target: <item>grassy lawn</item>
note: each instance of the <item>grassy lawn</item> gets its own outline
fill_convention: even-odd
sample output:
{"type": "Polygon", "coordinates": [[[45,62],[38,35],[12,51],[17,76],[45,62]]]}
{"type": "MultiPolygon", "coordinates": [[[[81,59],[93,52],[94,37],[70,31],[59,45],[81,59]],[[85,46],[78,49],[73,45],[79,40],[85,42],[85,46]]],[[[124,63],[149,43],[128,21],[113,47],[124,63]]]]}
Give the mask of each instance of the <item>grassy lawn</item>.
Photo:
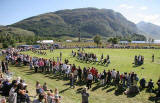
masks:
{"type": "MultiPolygon", "coordinates": [[[[101,73],[105,68],[106,70],[115,68],[115,69],[120,71],[121,72],[129,72],[133,71],[137,73],[139,77],[140,78],[144,77],[148,80],[151,78],[156,82],[160,76],[160,50],[157,50],[129,49],[85,49],[86,52],[89,52],[96,53],[99,59],[102,53],[103,53],[105,57],[108,53],[110,56],[111,64],[107,67],[90,63],[87,63],[79,61],[75,58],[71,57],[71,53],[72,49],[58,49],[51,53],[48,50],[46,56],[42,56],[31,52],[23,52],[24,54],[28,54],[31,56],[36,56],[46,58],[51,58],[59,56],[60,50],[63,54],[63,59],[68,58],[71,64],[76,64],[77,66],[86,67],[90,67],[95,66],[101,73]],[[137,67],[133,67],[134,56],[139,54],[144,56],[144,64],[141,66],[137,67]],[[155,56],[155,62],[153,63],[151,62],[152,58],[152,54],[156,55],[155,56]],[[144,69],[140,68],[144,67],[144,69]]],[[[62,103],[81,103],[81,96],[79,92],[79,90],[85,85],[78,85],[78,83],[75,89],[71,89],[70,90],[69,85],[66,84],[70,82],[66,80],[61,76],[51,74],[47,74],[35,73],[31,70],[29,70],[29,67],[18,67],[10,66],[10,71],[14,72],[14,77],[15,79],[18,75],[25,79],[28,84],[28,88],[30,92],[30,95],[35,95],[35,84],[38,79],[42,85],[46,81],[49,87],[49,88],[53,89],[58,88],[63,99],[62,98],[62,103]]],[[[89,99],[90,103],[129,103],[127,102],[134,103],[150,103],[154,101],[150,100],[149,101],[149,97],[154,96],[154,94],[150,94],[145,92],[145,90],[141,92],[137,95],[133,97],[128,97],[122,93],[117,93],[116,90],[118,89],[113,86],[107,87],[108,86],[103,87],[98,84],[94,84],[92,88],[88,92],[90,93],[90,97],[89,99]]],[[[76,49],[73,50],[77,51],[76,49]]]]}

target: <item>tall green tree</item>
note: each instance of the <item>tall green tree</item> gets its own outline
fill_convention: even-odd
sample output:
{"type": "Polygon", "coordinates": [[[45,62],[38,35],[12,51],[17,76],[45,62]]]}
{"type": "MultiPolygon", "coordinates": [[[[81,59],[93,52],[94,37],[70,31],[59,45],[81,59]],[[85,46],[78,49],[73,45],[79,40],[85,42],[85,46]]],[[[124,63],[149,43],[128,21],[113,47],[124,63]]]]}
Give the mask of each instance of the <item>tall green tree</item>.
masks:
{"type": "Polygon", "coordinates": [[[97,44],[97,48],[98,46],[101,42],[101,36],[100,35],[96,35],[93,39],[95,41],[93,42],[97,44]]]}
{"type": "Polygon", "coordinates": [[[108,41],[110,44],[111,42],[113,46],[113,44],[118,44],[119,40],[119,39],[115,37],[113,38],[109,38],[108,41]]]}

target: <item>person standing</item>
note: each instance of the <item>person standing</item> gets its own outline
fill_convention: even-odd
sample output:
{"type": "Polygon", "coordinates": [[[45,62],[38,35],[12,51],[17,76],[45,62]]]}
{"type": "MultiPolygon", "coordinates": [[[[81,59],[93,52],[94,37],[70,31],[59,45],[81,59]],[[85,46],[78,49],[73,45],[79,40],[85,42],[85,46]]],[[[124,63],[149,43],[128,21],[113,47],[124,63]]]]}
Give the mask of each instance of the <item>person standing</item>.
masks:
{"type": "Polygon", "coordinates": [[[70,78],[70,88],[73,88],[71,87],[75,88],[74,83],[74,77],[73,73],[71,73],[70,78]]]}
{"type": "Polygon", "coordinates": [[[78,74],[78,78],[80,82],[82,80],[82,76],[81,78],[82,74],[82,70],[79,65],[78,74]]]}
{"type": "Polygon", "coordinates": [[[32,70],[33,66],[33,62],[31,61],[29,62],[30,70],[32,70]]]}
{"type": "Polygon", "coordinates": [[[86,83],[87,77],[87,70],[85,66],[83,69],[83,81],[85,81],[86,83]]]}
{"type": "Polygon", "coordinates": [[[9,62],[5,61],[5,67],[7,73],[8,71],[8,63],[9,62]]]}
{"type": "Polygon", "coordinates": [[[34,64],[35,73],[39,72],[38,71],[38,66],[39,68],[38,62],[39,64],[38,59],[34,64]]]}
{"type": "Polygon", "coordinates": [[[107,76],[107,72],[105,70],[103,71],[104,77],[104,83],[102,84],[105,84],[107,80],[106,81],[107,76]]]}
{"type": "Polygon", "coordinates": [[[152,62],[154,62],[154,53],[152,56],[152,62]]]}
{"type": "Polygon", "coordinates": [[[62,52],[60,52],[60,61],[62,61],[62,52]]]}
{"type": "Polygon", "coordinates": [[[84,88],[81,94],[82,96],[82,103],[89,103],[88,99],[89,95],[89,93],[87,93],[87,88],[84,88]]]}
{"type": "Polygon", "coordinates": [[[90,89],[92,85],[93,75],[92,76],[91,71],[88,75],[87,80],[87,85],[88,89],[90,89]]]}
{"type": "Polygon", "coordinates": [[[2,67],[2,72],[4,73],[6,69],[6,67],[4,61],[1,62],[2,64],[1,63],[2,67]]]}

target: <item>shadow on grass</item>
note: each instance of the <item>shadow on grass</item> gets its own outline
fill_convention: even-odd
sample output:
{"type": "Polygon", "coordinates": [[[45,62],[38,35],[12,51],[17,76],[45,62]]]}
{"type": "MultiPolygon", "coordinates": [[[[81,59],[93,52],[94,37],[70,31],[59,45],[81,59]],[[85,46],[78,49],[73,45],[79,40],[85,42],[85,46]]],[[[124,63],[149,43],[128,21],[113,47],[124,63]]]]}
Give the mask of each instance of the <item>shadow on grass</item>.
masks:
{"type": "MultiPolygon", "coordinates": [[[[26,71],[26,75],[32,75],[36,73],[32,71],[28,71],[27,73],[26,71]]],[[[39,74],[40,74],[40,73],[39,72],[39,74]]]]}
{"type": "Polygon", "coordinates": [[[116,89],[116,87],[114,87],[109,89],[105,92],[107,93],[112,91],[116,89]]]}
{"type": "Polygon", "coordinates": [[[103,87],[102,90],[104,90],[110,87],[111,86],[107,85],[103,87]]]}
{"type": "Polygon", "coordinates": [[[65,92],[71,88],[67,88],[65,89],[60,91],[59,93],[61,94],[65,92]]]}
{"type": "Polygon", "coordinates": [[[76,86],[82,86],[86,85],[86,83],[81,81],[77,81],[79,82],[76,82],[76,86]]]}
{"type": "Polygon", "coordinates": [[[93,87],[91,91],[94,91],[100,88],[101,87],[103,86],[99,83],[97,83],[95,87],[93,87]]]}
{"type": "Polygon", "coordinates": [[[76,93],[78,93],[78,94],[82,92],[83,88],[78,88],[76,93]]]}
{"type": "Polygon", "coordinates": [[[135,93],[133,94],[129,94],[128,93],[127,98],[131,98],[136,96],[136,95],[140,93],[135,93]]]}

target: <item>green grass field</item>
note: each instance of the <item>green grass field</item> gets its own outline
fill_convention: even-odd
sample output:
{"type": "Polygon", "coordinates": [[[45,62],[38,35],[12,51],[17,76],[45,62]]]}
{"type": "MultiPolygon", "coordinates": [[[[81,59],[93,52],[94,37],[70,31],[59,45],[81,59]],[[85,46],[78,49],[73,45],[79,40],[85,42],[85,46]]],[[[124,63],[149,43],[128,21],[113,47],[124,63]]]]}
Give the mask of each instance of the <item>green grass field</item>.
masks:
{"type": "MultiPolygon", "coordinates": [[[[146,49],[148,50],[140,49],[85,49],[85,52],[89,52],[96,53],[99,59],[102,53],[105,55],[109,54],[110,56],[111,64],[107,67],[90,63],[87,63],[79,61],[75,58],[72,57],[71,54],[72,49],[58,49],[51,53],[48,50],[46,56],[42,56],[38,54],[35,54],[29,51],[30,52],[21,52],[24,54],[29,54],[30,56],[34,56],[46,58],[51,58],[59,56],[60,51],[62,51],[63,55],[63,61],[66,57],[67,58],[69,59],[69,63],[73,64],[73,63],[77,65],[77,66],[86,67],[96,67],[101,73],[104,69],[106,70],[115,68],[115,69],[120,71],[121,72],[131,72],[133,71],[137,73],[139,77],[140,78],[144,77],[148,80],[151,78],[156,82],[160,76],[160,50],[152,50],[146,49]],[[141,66],[137,67],[133,67],[134,56],[139,54],[144,56],[144,64],[141,66]],[[155,61],[154,63],[150,62],[152,61],[152,54],[156,55],[155,56],[155,61]],[[144,69],[140,68],[144,67],[144,69]]],[[[63,99],[62,98],[62,103],[81,103],[81,96],[79,92],[78,92],[81,88],[85,86],[85,85],[80,86],[76,86],[76,88],[75,89],[71,89],[70,90],[69,85],[65,85],[70,82],[65,80],[60,76],[56,76],[52,74],[48,74],[34,73],[34,71],[29,70],[29,67],[18,67],[10,66],[10,71],[14,72],[14,78],[18,76],[20,76],[25,79],[28,84],[28,88],[30,92],[30,95],[35,95],[35,83],[38,79],[42,85],[46,81],[49,87],[49,88],[53,89],[58,88],[63,99]]],[[[154,94],[150,94],[145,92],[145,90],[141,92],[137,95],[134,97],[128,97],[122,93],[121,94],[117,94],[116,92],[116,88],[113,86],[107,87],[103,87],[98,84],[94,84],[92,88],[88,91],[90,94],[90,103],[142,103],[150,103],[154,102],[148,98],[154,96],[154,94]]],[[[74,49],[75,52],[78,49],[74,49]]]]}

